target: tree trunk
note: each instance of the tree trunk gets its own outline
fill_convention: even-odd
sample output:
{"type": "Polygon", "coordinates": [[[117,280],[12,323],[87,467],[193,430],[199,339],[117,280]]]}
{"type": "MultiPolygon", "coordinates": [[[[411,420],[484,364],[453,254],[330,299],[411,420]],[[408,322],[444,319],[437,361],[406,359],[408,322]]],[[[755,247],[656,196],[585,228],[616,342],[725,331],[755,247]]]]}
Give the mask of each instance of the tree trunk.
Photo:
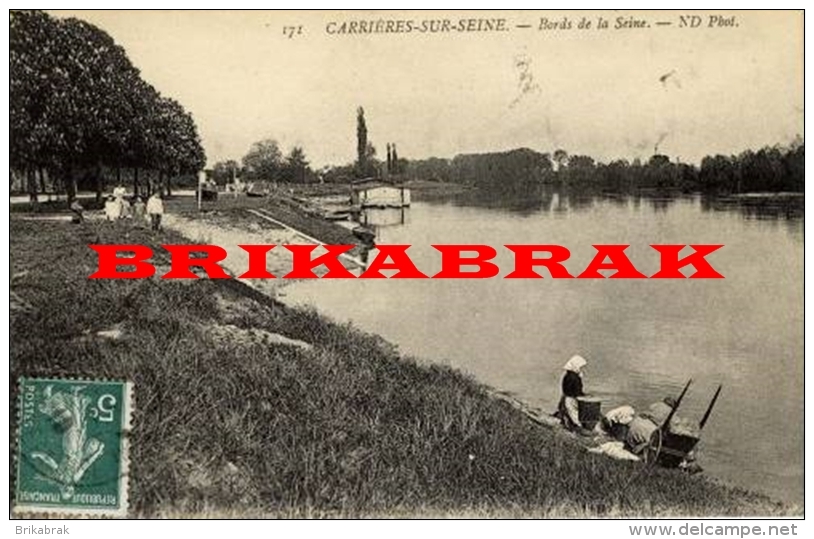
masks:
{"type": "Polygon", "coordinates": [[[102,167],[100,163],[97,163],[96,170],[96,202],[97,204],[101,202],[103,190],[104,190],[104,184],[102,172],[102,167]]]}
{"type": "Polygon", "coordinates": [[[134,195],[137,196],[139,195],[139,190],[138,171],[138,167],[134,167],[133,172],[134,173],[133,178],[134,195]]]}
{"type": "Polygon", "coordinates": [[[65,167],[63,175],[63,181],[67,196],[67,201],[69,205],[75,200],[77,193],[77,183],[73,173],[72,167],[69,165],[65,167]]]}
{"type": "Polygon", "coordinates": [[[167,197],[171,197],[171,174],[168,173],[165,178],[166,184],[166,193],[167,197]]]}
{"type": "Polygon", "coordinates": [[[46,187],[45,176],[43,168],[39,167],[40,192],[45,194],[46,190],[46,187]]]}
{"type": "Polygon", "coordinates": [[[29,194],[30,202],[36,205],[38,202],[37,189],[37,185],[36,170],[30,168],[26,170],[27,190],[29,194]]]}

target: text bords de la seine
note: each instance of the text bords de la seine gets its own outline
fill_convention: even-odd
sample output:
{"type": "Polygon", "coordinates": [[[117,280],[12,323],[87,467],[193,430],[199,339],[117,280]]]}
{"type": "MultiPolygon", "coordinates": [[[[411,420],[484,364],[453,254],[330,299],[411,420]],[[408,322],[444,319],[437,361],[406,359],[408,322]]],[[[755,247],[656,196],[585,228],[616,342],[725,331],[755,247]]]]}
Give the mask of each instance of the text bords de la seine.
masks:
{"type": "MultiPolygon", "coordinates": [[[[645,279],[697,279],[724,278],[705,258],[724,245],[689,244],[693,252],[682,257],[680,253],[687,245],[650,245],[660,259],[658,272],[648,276],[638,270],[625,253],[629,245],[593,245],[596,254],[577,278],[645,279]],[[687,276],[680,270],[694,268],[694,273],[687,276]]],[[[314,270],[322,266],[326,271],[322,278],[431,278],[416,267],[407,252],[409,245],[376,245],[378,252],[370,263],[361,264],[365,270],[358,276],[347,269],[340,258],[359,261],[348,255],[355,245],[324,245],[325,253],[314,257],[316,244],[282,244],[292,257],[291,271],[282,278],[298,279],[319,278],[314,270]],[[389,277],[381,271],[392,273],[389,277]]],[[[441,269],[432,278],[483,279],[497,277],[501,270],[493,261],[498,251],[489,245],[468,244],[464,245],[431,245],[440,253],[441,269]]],[[[151,261],[153,249],[143,245],[96,245],[88,246],[98,253],[98,268],[89,278],[127,279],[152,277],[157,272],[151,261]]],[[[513,254],[514,266],[506,279],[539,279],[544,277],[535,269],[544,267],[552,279],[575,278],[563,264],[571,255],[566,247],[555,245],[504,245],[513,254]]],[[[224,248],[214,245],[180,245],[161,245],[170,254],[170,270],[161,277],[168,279],[199,277],[191,268],[201,268],[210,279],[232,278],[219,264],[229,256],[224,248]]],[[[241,279],[266,279],[277,278],[267,269],[267,254],[277,245],[238,245],[248,255],[246,271],[237,277],[241,279]]]]}

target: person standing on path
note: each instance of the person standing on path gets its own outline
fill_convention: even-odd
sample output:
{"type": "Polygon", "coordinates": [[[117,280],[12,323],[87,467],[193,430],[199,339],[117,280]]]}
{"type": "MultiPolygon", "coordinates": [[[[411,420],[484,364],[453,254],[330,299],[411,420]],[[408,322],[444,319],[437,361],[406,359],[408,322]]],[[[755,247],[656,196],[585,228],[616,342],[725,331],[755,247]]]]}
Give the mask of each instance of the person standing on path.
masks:
{"type": "Polygon", "coordinates": [[[110,222],[115,222],[120,218],[121,212],[121,207],[117,199],[113,195],[109,195],[104,205],[105,219],[110,222]]]}
{"type": "Polygon", "coordinates": [[[140,196],[136,196],[132,207],[133,217],[133,221],[136,227],[141,228],[144,224],[146,213],[146,207],[144,202],[140,196]]]}
{"type": "Polygon", "coordinates": [[[146,210],[151,222],[151,230],[156,231],[161,231],[161,222],[164,211],[163,202],[160,192],[155,192],[148,200],[146,210]]]}

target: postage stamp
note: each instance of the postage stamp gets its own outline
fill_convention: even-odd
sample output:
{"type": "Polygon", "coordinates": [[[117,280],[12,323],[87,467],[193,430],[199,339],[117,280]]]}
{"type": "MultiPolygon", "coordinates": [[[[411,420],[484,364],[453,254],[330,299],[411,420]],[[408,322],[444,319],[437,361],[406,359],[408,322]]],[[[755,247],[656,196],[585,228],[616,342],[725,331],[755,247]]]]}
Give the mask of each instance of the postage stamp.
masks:
{"type": "Polygon", "coordinates": [[[128,514],[128,445],[132,408],[132,384],[124,381],[20,378],[19,417],[14,508],[14,513],[49,513],[57,516],[80,515],[122,517],[128,514]]]}

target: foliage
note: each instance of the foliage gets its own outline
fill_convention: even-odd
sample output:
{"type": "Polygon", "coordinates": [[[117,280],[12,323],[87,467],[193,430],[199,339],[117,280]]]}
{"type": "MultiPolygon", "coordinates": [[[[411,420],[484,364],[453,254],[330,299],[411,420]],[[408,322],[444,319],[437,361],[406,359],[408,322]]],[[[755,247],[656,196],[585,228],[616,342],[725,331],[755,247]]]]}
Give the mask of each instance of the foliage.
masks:
{"type": "Polygon", "coordinates": [[[230,183],[241,174],[240,165],[234,160],[225,160],[227,161],[222,161],[215,164],[212,169],[212,174],[213,178],[218,185],[224,185],[230,183]]]}
{"type": "Polygon", "coordinates": [[[294,146],[287,155],[283,156],[278,144],[274,139],[269,138],[253,144],[249,151],[242,159],[242,171],[237,167],[237,163],[233,161],[215,164],[213,171],[217,182],[221,178],[229,182],[233,170],[247,180],[278,181],[303,184],[316,181],[317,177],[310,167],[304,149],[300,146],[294,146]]]}
{"type": "Polygon", "coordinates": [[[246,178],[253,180],[277,180],[282,164],[282,155],[277,142],[273,139],[269,138],[254,143],[247,154],[243,157],[242,162],[246,178]]]}
{"type": "Polygon", "coordinates": [[[521,193],[528,191],[551,171],[551,163],[547,156],[528,149],[520,149],[501,153],[458,155],[450,163],[451,168],[450,181],[485,189],[497,188],[503,191],[521,193]]]}
{"type": "Polygon", "coordinates": [[[390,162],[394,173],[400,173],[401,169],[399,168],[400,162],[398,155],[397,150],[395,143],[393,143],[392,146],[391,158],[390,162]]]}
{"type": "Polygon", "coordinates": [[[124,52],[106,32],[79,19],[57,19],[39,11],[12,11],[10,16],[10,158],[12,167],[20,171],[47,170],[50,176],[61,177],[71,197],[76,178],[75,171],[82,168],[107,166],[112,167],[128,166],[154,169],[169,176],[198,171],[203,167],[205,157],[193,118],[177,102],[164,98],[141,77],[124,52]]]}
{"type": "Polygon", "coordinates": [[[364,114],[364,110],[362,107],[358,107],[357,112],[357,160],[356,164],[358,177],[362,177],[366,176],[368,151],[369,146],[368,142],[366,122],[364,114]]]}
{"type": "Polygon", "coordinates": [[[310,172],[309,165],[302,147],[295,146],[286,157],[282,167],[281,176],[284,181],[295,183],[305,183],[308,181],[310,172]]]}
{"type": "Polygon", "coordinates": [[[644,189],[731,194],[750,192],[804,192],[804,145],[800,139],[789,148],[767,147],[756,152],[749,150],[735,156],[720,155],[705,157],[699,166],[673,161],[666,155],[654,155],[644,164],[639,161],[615,160],[606,164],[597,162],[592,157],[576,154],[570,155],[560,148],[551,155],[526,149],[495,153],[459,155],[450,160],[435,158],[408,161],[405,166],[408,174],[412,179],[453,182],[508,194],[521,194],[541,185],[550,184],[577,190],[617,192],[626,192],[644,189]]]}
{"type": "Polygon", "coordinates": [[[321,176],[326,183],[350,183],[356,177],[357,171],[357,167],[355,163],[342,166],[327,166],[321,169],[321,176]]]}

